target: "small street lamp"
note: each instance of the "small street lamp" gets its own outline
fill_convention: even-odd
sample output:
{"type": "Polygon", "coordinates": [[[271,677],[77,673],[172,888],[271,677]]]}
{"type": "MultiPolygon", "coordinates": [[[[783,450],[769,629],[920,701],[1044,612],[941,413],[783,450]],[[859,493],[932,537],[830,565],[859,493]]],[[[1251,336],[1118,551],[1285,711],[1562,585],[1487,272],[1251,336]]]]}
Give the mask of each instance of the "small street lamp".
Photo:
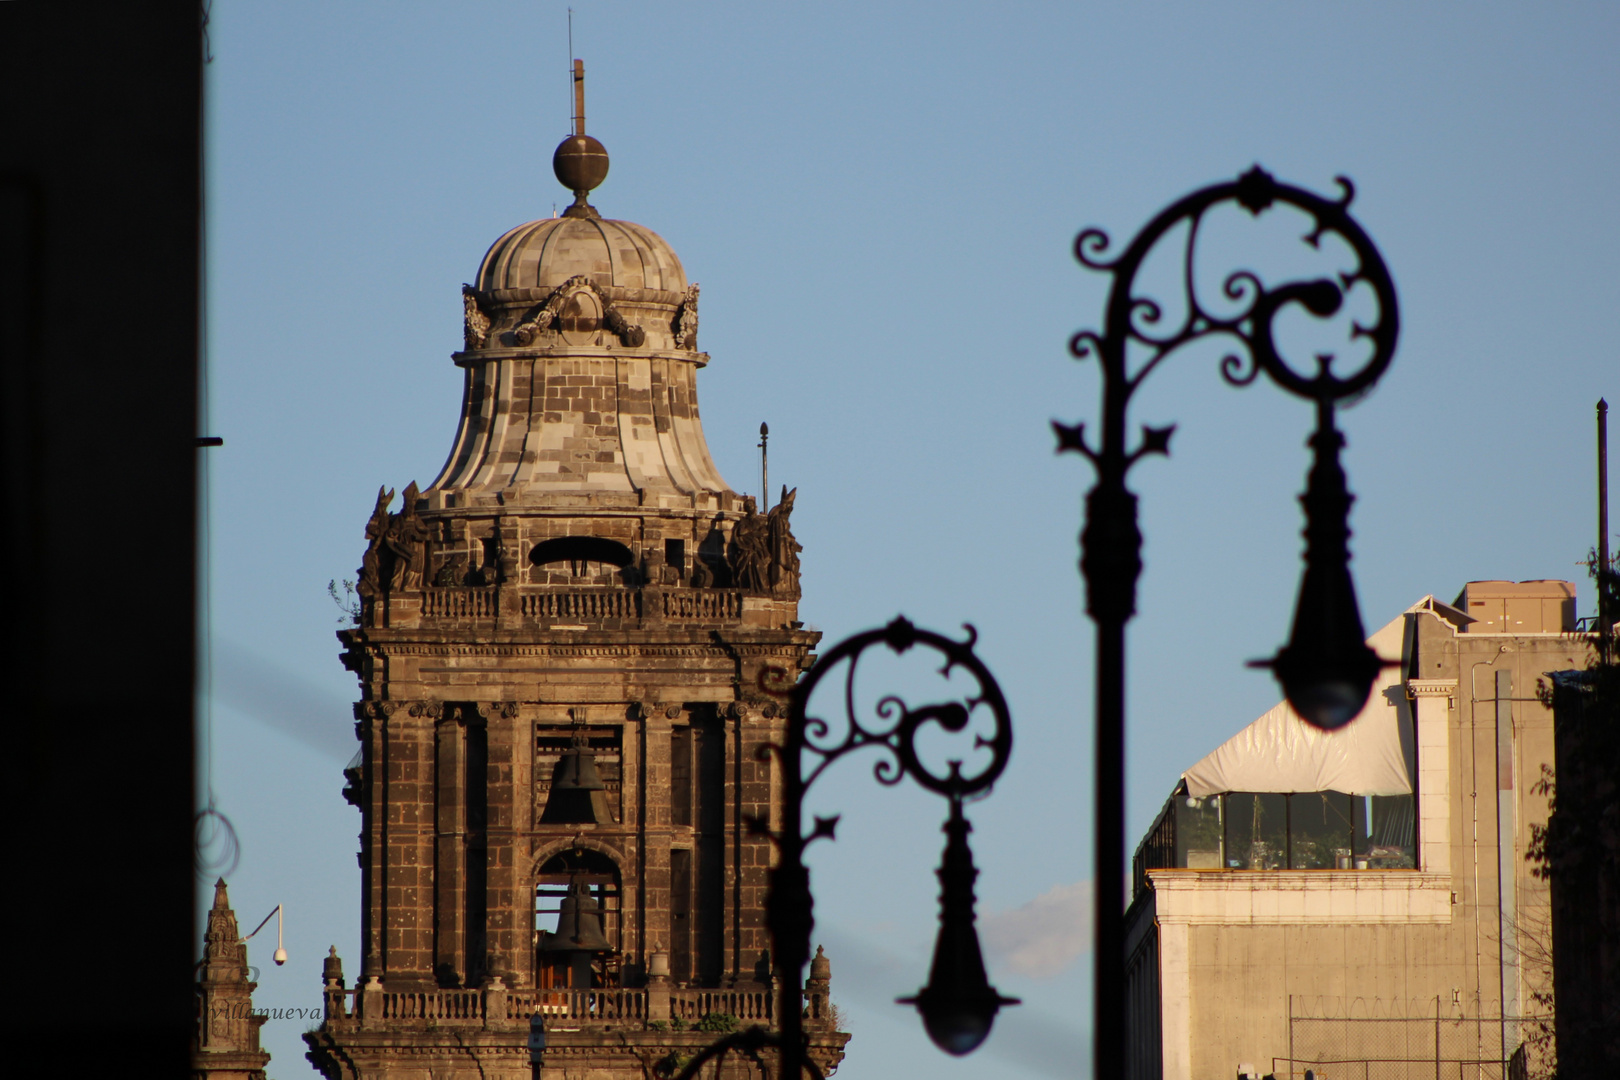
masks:
{"type": "Polygon", "coordinates": [[[703,1049],[688,1062],[676,1080],[694,1078],[707,1063],[733,1051],[755,1054],[763,1047],[775,1046],[780,1054],[779,1077],[822,1076],[807,1054],[800,975],[809,960],[814,920],[805,849],[818,839],[833,839],[840,816],[818,817],[807,835],[801,817],[806,790],[837,760],[857,751],[875,750],[874,776],[883,785],[896,785],[907,776],[948,801],[947,842],[938,876],[941,883],[940,927],[927,986],[899,1003],[915,1005],[933,1042],[951,1055],[969,1054],[987,1037],[999,1008],[1019,1001],[1001,996],[989,983],[974,922],[973,866],[963,805],[972,797],[985,795],[1007,766],[1012,744],[1010,713],[998,683],[973,651],[977,633],[960,642],[918,627],[901,617],[881,628],[854,635],[827,652],[795,686],[788,671],[769,668],[764,693],[789,696],[785,746],[766,747],[763,755],[780,754],[785,775],[782,831],[772,833],[763,819],[748,822],[753,831],[771,836],[779,851],[766,904],[777,969],[782,973],[775,1034],[757,1026],[730,1035],[703,1049]],[[944,659],[937,673],[947,680],[958,669],[975,681],[974,690],[963,698],[911,708],[898,694],[885,694],[864,717],[856,697],[856,671],[866,650],[881,646],[900,656],[915,648],[933,650],[944,659]],[[833,723],[806,711],[818,685],[840,667],[845,720],[833,723]],[[955,736],[965,752],[939,772],[917,754],[918,736],[955,736]],[[988,716],[989,734],[969,729],[977,716],[988,716]]]}
{"type": "Polygon", "coordinates": [[[1096,361],[1103,380],[1100,441],[1088,440],[1083,424],[1054,424],[1060,451],[1079,451],[1095,466],[1096,482],[1086,496],[1081,561],[1089,613],[1096,626],[1096,729],[1094,1075],[1101,1080],[1125,1075],[1125,999],[1123,942],[1125,626],[1133,614],[1142,558],[1136,496],[1125,485],[1127,473],[1144,455],[1167,454],[1174,427],[1144,427],[1134,443],[1127,429],[1127,407],[1138,386],[1161,362],[1187,346],[1215,342],[1230,350],[1220,360],[1221,375],[1234,386],[1249,386],[1262,371],[1277,385],[1316,404],[1317,429],[1309,441],[1314,456],[1305,496],[1305,567],[1289,642],[1272,658],[1255,664],[1272,668],[1291,706],[1311,724],[1330,731],[1351,721],[1364,705],[1381,662],[1366,645],[1348,564],[1350,494],[1338,459],[1345,440],[1334,424],[1334,408],[1370,391],[1393,359],[1399,324],[1395,289],[1378,250],[1347,211],[1355,189],[1339,177],[1340,197],[1334,201],[1277,181],[1257,165],[1235,181],[1196,190],[1160,213],[1116,257],[1109,257],[1109,236],[1095,228],[1082,231],[1074,245],[1083,266],[1112,275],[1103,332],[1081,331],[1070,340],[1075,358],[1096,361]],[[1312,224],[1300,241],[1325,257],[1344,256],[1331,276],[1273,282],[1246,268],[1224,274],[1215,301],[1200,291],[1200,231],[1212,209],[1235,206],[1257,219],[1278,205],[1299,210],[1312,224]],[[1278,317],[1302,312],[1319,322],[1339,316],[1348,322],[1344,347],[1297,362],[1278,346],[1278,317]],[[1162,244],[1179,246],[1177,295],[1165,301],[1138,291],[1137,273],[1162,244]],[[1345,312],[1348,300],[1360,308],[1376,309],[1364,315],[1345,312]]]}
{"type": "Polygon", "coordinates": [[[253,931],[241,939],[243,943],[255,936],[267,925],[271,918],[277,918],[277,947],[273,954],[273,961],[278,966],[284,965],[289,956],[283,946],[283,925],[282,918],[283,910],[282,905],[278,904],[253,931]]]}

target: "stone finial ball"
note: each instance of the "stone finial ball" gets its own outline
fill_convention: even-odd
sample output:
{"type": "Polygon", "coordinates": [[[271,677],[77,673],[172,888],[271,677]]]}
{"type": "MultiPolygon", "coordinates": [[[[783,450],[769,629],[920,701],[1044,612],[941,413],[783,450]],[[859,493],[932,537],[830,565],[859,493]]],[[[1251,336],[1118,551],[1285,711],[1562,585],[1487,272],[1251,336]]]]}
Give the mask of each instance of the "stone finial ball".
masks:
{"type": "Polygon", "coordinates": [[[603,145],[596,138],[586,135],[571,135],[561,142],[554,153],[553,166],[556,177],[565,188],[575,192],[589,191],[600,185],[609,173],[609,158],[603,145]]]}

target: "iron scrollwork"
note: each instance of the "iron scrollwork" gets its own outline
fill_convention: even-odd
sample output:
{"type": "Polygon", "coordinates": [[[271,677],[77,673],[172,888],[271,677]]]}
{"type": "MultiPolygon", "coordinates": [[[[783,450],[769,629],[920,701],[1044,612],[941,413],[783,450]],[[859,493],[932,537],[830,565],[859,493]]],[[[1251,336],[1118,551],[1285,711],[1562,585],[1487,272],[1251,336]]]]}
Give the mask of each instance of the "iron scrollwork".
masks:
{"type": "Polygon", "coordinates": [[[803,740],[799,749],[819,759],[802,781],[807,790],[832,763],[850,753],[875,747],[886,753],[873,765],[874,778],[891,787],[908,775],[930,791],[958,801],[988,790],[1006,768],[1012,741],[1010,714],[998,683],[973,651],[978,636],[970,625],[967,640],[959,642],[897,618],[886,627],[850,637],[826,654],[797,686],[790,713],[789,745],[797,732],[803,740]],[[863,723],[856,699],[856,677],[862,653],[880,644],[900,656],[919,644],[939,652],[945,661],[938,674],[948,678],[953,670],[962,669],[976,681],[979,691],[962,702],[952,701],[911,709],[898,694],[885,695],[875,704],[876,723],[863,723]],[[949,760],[944,775],[926,766],[917,752],[917,736],[929,723],[950,734],[964,733],[975,709],[987,708],[995,726],[991,737],[975,736],[972,749],[989,749],[989,761],[964,776],[961,759],[949,760]],[[846,719],[841,738],[833,737],[838,728],[804,711],[820,682],[847,660],[843,691],[846,719]]]}
{"type": "MultiPolygon", "coordinates": [[[[1119,381],[1125,401],[1160,362],[1179,349],[1206,338],[1228,336],[1244,348],[1224,355],[1220,365],[1222,376],[1234,386],[1247,386],[1262,370],[1283,389],[1315,401],[1339,402],[1356,398],[1371,388],[1392,361],[1399,329],[1398,303],[1392,279],[1376,247],[1348,211],[1355,190],[1348,178],[1338,177],[1341,197],[1333,201],[1276,180],[1256,165],[1235,182],[1214,185],[1189,195],[1158,214],[1117,258],[1107,258],[1110,239],[1102,229],[1088,228],[1075,239],[1075,256],[1085,267],[1110,274],[1114,279],[1107,303],[1104,333],[1083,330],[1072,337],[1069,350],[1079,359],[1099,357],[1107,378],[1119,381]],[[1314,226],[1300,241],[1320,252],[1324,238],[1336,237],[1350,247],[1357,264],[1334,275],[1268,286],[1257,272],[1241,268],[1226,275],[1219,290],[1232,309],[1223,315],[1203,300],[1197,278],[1200,238],[1209,211],[1232,202],[1257,218],[1278,204],[1296,208],[1311,218],[1314,226]],[[1275,322],[1279,313],[1296,303],[1318,319],[1335,316],[1358,285],[1366,285],[1377,301],[1377,318],[1370,325],[1352,319],[1351,338],[1367,341],[1370,352],[1358,369],[1335,373],[1336,353],[1315,354],[1315,371],[1302,370],[1278,349],[1275,322]],[[1185,316],[1174,326],[1159,327],[1166,314],[1160,301],[1137,293],[1137,273],[1170,232],[1185,223],[1187,227],[1181,254],[1180,287],[1185,316]],[[1134,375],[1125,371],[1125,350],[1133,342],[1150,353],[1134,375]]],[[[1106,449],[1091,450],[1079,425],[1072,428],[1072,447],[1095,459],[1106,449]]],[[[1148,433],[1130,458],[1164,451],[1148,433]]]]}

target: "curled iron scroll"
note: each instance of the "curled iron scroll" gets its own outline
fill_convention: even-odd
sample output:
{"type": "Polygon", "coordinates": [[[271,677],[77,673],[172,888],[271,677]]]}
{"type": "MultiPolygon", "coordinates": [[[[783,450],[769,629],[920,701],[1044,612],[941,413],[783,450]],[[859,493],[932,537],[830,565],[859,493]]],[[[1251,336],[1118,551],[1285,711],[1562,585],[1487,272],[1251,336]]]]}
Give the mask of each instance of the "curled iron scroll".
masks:
{"type": "Polygon", "coordinates": [[[916,627],[901,616],[885,627],[851,636],[823,655],[793,691],[789,729],[801,733],[802,749],[820,758],[803,779],[807,789],[828,765],[848,753],[874,746],[884,752],[873,768],[880,783],[894,785],[907,775],[931,791],[957,800],[989,789],[1005,769],[1011,750],[1012,733],[1009,709],[996,679],[974,653],[976,634],[969,625],[967,640],[959,641],[916,627]],[[954,670],[965,671],[977,684],[976,690],[964,698],[913,707],[897,694],[884,695],[875,705],[875,718],[864,721],[855,699],[855,679],[862,655],[875,646],[885,646],[898,656],[918,647],[938,652],[944,661],[938,673],[947,679],[954,670]],[[988,761],[963,769],[963,758],[951,760],[943,773],[930,768],[917,753],[917,737],[932,725],[953,736],[966,733],[976,712],[987,709],[994,723],[991,735],[972,735],[971,750],[988,749],[988,761]],[[837,727],[806,712],[817,686],[840,665],[846,665],[842,695],[847,722],[837,727]]]}
{"type": "Polygon", "coordinates": [[[1221,374],[1233,385],[1247,385],[1262,371],[1285,390],[1325,404],[1353,399],[1368,391],[1392,361],[1400,323],[1394,284],[1379,252],[1348,210],[1355,191],[1349,180],[1339,177],[1340,197],[1334,201],[1276,180],[1257,165],[1235,181],[1209,186],[1180,199],[1150,222],[1117,257],[1110,258],[1108,234],[1094,228],[1083,231],[1075,241],[1075,256],[1085,267],[1112,274],[1104,332],[1082,331],[1071,338],[1070,350],[1078,358],[1098,357],[1133,390],[1167,355],[1192,342],[1213,337],[1236,339],[1243,349],[1223,356],[1221,374]],[[1209,211],[1224,203],[1235,204],[1257,218],[1278,203],[1298,209],[1310,218],[1314,226],[1299,239],[1315,250],[1326,236],[1337,237],[1354,253],[1356,266],[1333,275],[1268,285],[1258,272],[1238,269],[1222,277],[1220,293],[1232,308],[1223,314],[1201,301],[1195,273],[1200,232],[1209,211]],[[1350,337],[1368,342],[1368,356],[1352,371],[1334,370],[1334,354],[1315,354],[1313,371],[1291,362],[1279,351],[1274,328],[1278,314],[1294,304],[1319,320],[1338,314],[1352,290],[1364,285],[1372,291],[1378,311],[1371,322],[1352,321],[1350,337]],[[1169,323],[1159,301],[1136,293],[1138,271],[1168,234],[1186,225],[1179,271],[1183,318],[1169,323]],[[1135,373],[1125,377],[1125,349],[1134,343],[1148,355],[1135,373]]]}

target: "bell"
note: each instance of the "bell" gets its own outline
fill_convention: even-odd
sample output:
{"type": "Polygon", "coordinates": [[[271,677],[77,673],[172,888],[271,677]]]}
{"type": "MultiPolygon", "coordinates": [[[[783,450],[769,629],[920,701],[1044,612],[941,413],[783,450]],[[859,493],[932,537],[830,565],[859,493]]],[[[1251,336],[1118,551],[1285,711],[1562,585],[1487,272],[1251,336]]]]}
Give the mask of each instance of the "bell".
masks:
{"type": "Polygon", "coordinates": [[[583,733],[575,733],[571,747],[563,752],[554,769],[551,787],[541,819],[541,824],[612,824],[613,820],[607,801],[605,787],[597,771],[594,756],[583,733]]]}
{"type": "Polygon", "coordinates": [[[989,983],[976,930],[972,886],[977,874],[966,838],[971,827],[961,815],[960,801],[953,799],[951,817],[943,828],[949,837],[938,876],[942,884],[940,924],[928,984],[911,998],[898,999],[898,1003],[916,1005],[929,1037],[940,1049],[957,1057],[975,1050],[988,1035],[1001,1006],[1020,1004],[1019,1000],[1002,997],[989,983]]]}
{"type": "Polygon", "coordinates": [[[571,877],[568,890],[560,906],[557,933],[545,933],[539,949],[546,952],[612,952],[613,947],[603,934],[601,910],[582,875],[576,874],[571,877]]]}
{"type": "Polygon", "coordinates": [[[614,951],[603,934],[601,910],[582,875],[576,874],[571,877],[569,888],[560,906],[557,933],[543,933],[539,948],[542,953],[550,953],[565,964],[569,972],[568,980],[571,987],[583,989],[591,987],[591,962],[593,954],[614,951]]]}

